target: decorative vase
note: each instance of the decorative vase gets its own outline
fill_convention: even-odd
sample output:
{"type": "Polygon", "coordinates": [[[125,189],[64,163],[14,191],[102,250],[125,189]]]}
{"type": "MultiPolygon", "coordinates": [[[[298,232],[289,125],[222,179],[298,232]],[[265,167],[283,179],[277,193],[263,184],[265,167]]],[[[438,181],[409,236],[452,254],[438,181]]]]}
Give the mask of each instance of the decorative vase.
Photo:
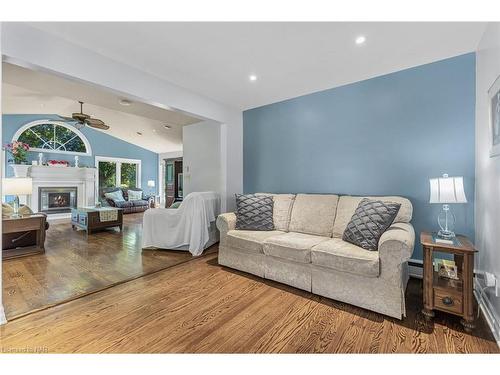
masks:
{"type": "Polygon", "coordinates": [[[15,178],[16,177],[26,177],[28,176],[29,168],[32,166],[25,164],[10,164],[10,165],[13,169],[15,178]]]}

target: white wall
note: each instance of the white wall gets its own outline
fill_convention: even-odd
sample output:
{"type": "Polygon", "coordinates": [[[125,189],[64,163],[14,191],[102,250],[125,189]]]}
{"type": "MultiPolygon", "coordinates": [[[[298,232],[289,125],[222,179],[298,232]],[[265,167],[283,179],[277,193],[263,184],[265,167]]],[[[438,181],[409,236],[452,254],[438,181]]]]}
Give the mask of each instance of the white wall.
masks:
{"type": "Polygon", "coordinates": [[[181,157],[183,156],[183,152],[181,149],[180,151],[176,151],[161,153],[159,155],[159,159],[161,160],[175,158],[181,157]]]}
{"type": "Polygon", "coordinates": [[[219,123],[212,121],[205,121],[199,123],[183,127],[183,168],[184,196],[192,192],[207,191],[215,191],[221,193],[222,181],[221,156],[221,128],[219,123]]]}
{"type": "MultiPolygon", "coordinates": [[[[6,322],[2,301],[2,295],[3,291],[2,286],[2,244],[1,227],[0,230],[0,325],[6,322]]],[[[1,84],[2,80],[2,64],[0,64],[0,114],[2,113],[2,94],[1,90],[2,90],[1,84]]],[[[3,145],[2,132],[2,117],[0,116],[0,145],[3,145]]],[[[0,56],[2,56],[2,32],[0,27],[0,56]]],[[[0,176],[3,176],[2,169],[4,165],[3,160],[0,160],[0,176]]],[[[2,195],[1,191],[2,187],[0,182],[0,198],[2,195]]],[[[3,158],[4,152],[0,153],[0,158],[3,158]]],[[[2,213],[2,208],[0,204],[0,217],[2,213]]]]}
{"type": "MultiPolygon", "coordinates": [[[[500,279],[500,156],[490,158],[489,154],[491,141],[489,123],[489,105],[488,90],[500,74],[500,23],[490,23],[487,27],[482,39],[478,47],[476,61],[476,190],[475,204],[476,246],[479,251],[476,260],[476,269],[493,273],[500,279]]],[[[500,310],[500,299],[491,291],[487,291],[488,302],[494,318],[499,324],[500,310]]],[[[494,327],[498,336],[500,333],[499,326],[494,327]]]]}

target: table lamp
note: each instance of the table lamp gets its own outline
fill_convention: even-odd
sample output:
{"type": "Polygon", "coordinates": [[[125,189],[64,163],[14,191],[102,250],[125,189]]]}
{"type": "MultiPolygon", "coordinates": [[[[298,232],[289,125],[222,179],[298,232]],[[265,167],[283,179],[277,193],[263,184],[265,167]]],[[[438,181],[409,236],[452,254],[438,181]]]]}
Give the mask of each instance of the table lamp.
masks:
{"type": "Polygon", "coordinates": [[[14,195],[15,197],[13,207],[13,214],[10,216],[13,218],[19,218],[19,195],[23,195],[32,194],[32,178],[18,177],[12,178],[4,178],[2,181],[2,195],[14,195]]]}
{"type": "Polygon", "coordinates": [[[445,239],[451,239],[455,237],[455,233],[453,232],[456,219],[454,214],[451,212],[449,204],[460,203],[467,203],[463,183],[463,177],[450,177],[446,174],[443,174],[443,176],[439,178],[434,178],[430,179],[430,199],[429,203],[434,204],[442,204],[442,210],[438,217],[438,223],[441,229],[438,233],[438,236],[445,239]]]}

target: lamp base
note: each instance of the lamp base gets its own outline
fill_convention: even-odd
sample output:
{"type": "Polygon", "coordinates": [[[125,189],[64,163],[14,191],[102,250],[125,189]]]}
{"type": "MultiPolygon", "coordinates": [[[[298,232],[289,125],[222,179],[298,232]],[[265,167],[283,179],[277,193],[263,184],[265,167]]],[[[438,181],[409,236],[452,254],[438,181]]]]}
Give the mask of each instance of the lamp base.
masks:
{"type": "Polygon", "coordinates": [[[440,229],[438,233],[438,236],[443,239],[453,239],[455,236],[454,230],[456,220],[455,215],[451,212],[449,204],[444,204],[441,212],[438,217],[438,222],[440,229]]]}
{"type": "Polygon", "coordinates": [[[13,202],[13,212],[10,216],[11,218],[16,219],[20,218],[22,215],[19,214],[20,203],[19,200],[19,196],[16,195],[13,202]]]}
{"type": "Polygon", "coordinates": [[[452,231],[441,230],[438,232],[438,236],[443,239],[452,239],[456,237],[455,233],[452,231]]]}

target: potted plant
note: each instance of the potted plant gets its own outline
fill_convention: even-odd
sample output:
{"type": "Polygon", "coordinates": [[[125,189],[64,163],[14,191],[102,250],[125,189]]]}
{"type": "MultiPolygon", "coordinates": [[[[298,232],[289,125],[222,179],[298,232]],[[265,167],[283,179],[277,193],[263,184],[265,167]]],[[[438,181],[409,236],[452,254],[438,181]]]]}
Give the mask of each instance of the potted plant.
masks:
{"type": "Polygon", "coordinates": [[[14,143],[5,144],[5,148],[12,156],[14,164],[10,164],[14,170],[15,177],[26,177],[28,172],[29,166],[25,163],[27,163],[28,157],[29,145],[25,143],[17,141],[12,142],[14,143]]]}

